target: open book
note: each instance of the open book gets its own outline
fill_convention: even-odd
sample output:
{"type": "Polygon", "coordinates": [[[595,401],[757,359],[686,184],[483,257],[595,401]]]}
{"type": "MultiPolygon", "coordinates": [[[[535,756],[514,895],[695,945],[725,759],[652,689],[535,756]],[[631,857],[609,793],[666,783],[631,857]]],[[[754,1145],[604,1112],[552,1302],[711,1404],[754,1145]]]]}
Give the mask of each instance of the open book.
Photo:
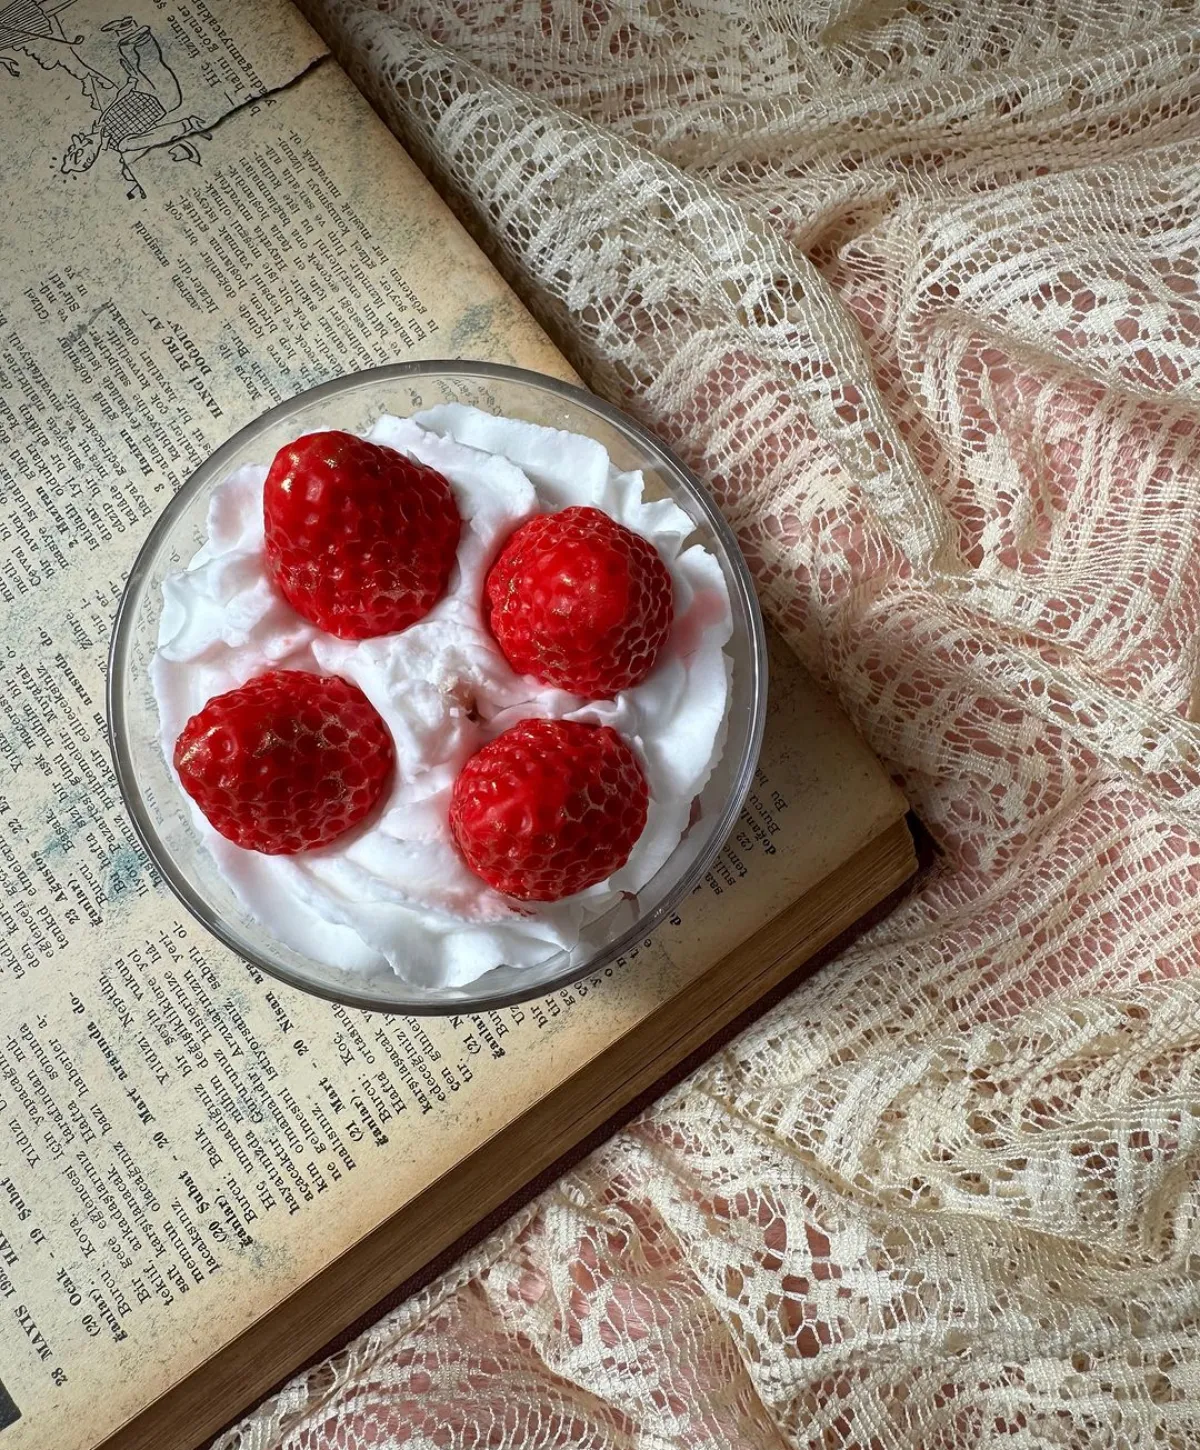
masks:
{"type": "Polygon", "coordinates": [[[0,174],[7,206],[0,228],[0,588],[6,620],[0,664],[0,1450],[87,1450],[100,1444],[168,1450],[200,1442],[900,884],[914,867],[903,802],[853,732],[780,646],[773,649],[770,722],[753,794],[726,851],[677,917],[628,959],[547,998],[483,1015],[417,1020],[343,1010],[263,979],[185,918],[154,878],[118,803],[104,735],[103,671],[114,606],[140,541],[168,495],[209,450],[272,402],[333,375],[404,357],[490,357],[570,378],[570,369],[452,218],[295,10],[281,0],[20,0],[0,6],[0,174]]]}

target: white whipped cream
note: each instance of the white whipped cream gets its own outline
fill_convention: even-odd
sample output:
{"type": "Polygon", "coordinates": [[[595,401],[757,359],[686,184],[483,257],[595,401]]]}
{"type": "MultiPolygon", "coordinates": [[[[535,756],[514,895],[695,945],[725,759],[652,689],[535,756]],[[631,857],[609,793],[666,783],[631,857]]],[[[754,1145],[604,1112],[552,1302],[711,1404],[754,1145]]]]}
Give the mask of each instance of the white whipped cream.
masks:
{"type": "Polygon", "coordinates": [[[210,501],[207,541],[184,571],[168,578],[152,679],[168,761],[185,722],[211,698],[270,668],[298,668],[342,676],[358,684],[386,722],[395,742],[396,773],[388,800],[361,827],[326,848],[291,856],[267,856],[237,847],[216,832],[190,800],[193,816],[221,871],[250,912],[281,941],[330,965],[367,972],[387,971],[422,986],[464,985],[498,965],[529,966],[576,945],[582,925],[645,886],[671,854],[688,824],[691,808],[721,754],[729,692],[728,642],[733,622],[724,576],[716,559],[700,545],[683,546],[694,526],[671,500],[644,501],[642,474],[617,472],[597,441],[450,404],[404,419],[382,416],[365,436],[434,467],[450,481],[464,524],[448,593],[423,620],[398,634],[355,642],[335,639],[297,615],[270,585],[265,566],[262,494],[268,466],[244,466],[219,486],[210,501]],[[624,867],[590,889],[554,904],[520,905],[494,891],[468,869],[453,844],[447,820],[452,785],[469,755],[517,721],[530,715],[611,725],[633,746],[651,793],[646,827],[624,867]],[[512,672],[483,621],[480,608],[486,572],[509,533],[530,516],[570,505],[593,505],[653,541],[674,576],[676,614],[672,633],[650,678],[613,700],[590,703],[512,672]]]}

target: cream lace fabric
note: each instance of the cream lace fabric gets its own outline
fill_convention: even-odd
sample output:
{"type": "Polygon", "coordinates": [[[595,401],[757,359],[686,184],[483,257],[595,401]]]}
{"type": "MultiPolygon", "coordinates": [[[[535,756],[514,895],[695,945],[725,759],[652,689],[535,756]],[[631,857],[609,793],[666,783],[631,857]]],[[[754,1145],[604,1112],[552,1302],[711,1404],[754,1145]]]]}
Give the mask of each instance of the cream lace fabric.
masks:
{"type": "Polygon", "coordinates": [[[223,1449],[815,1447],[860,1450],[1200,1446],[1200,730],[1187,715],[1200,660],[1200,6],[1180,0],[442,0],[308,0],[308,13],[598,389],[660,430],[707,480],[740,534],[768,610],[897,776],[942,850],[934,873],[899,911],[440,1281],[221,1440],[223,1449]]]}

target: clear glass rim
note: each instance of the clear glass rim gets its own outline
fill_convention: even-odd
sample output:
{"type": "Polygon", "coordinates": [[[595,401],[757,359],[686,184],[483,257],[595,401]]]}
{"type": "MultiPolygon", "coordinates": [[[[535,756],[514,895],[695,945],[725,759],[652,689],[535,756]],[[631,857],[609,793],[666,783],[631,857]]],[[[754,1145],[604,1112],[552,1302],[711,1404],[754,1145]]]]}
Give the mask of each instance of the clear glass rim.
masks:
{"type": "Polygon", "coordinates": [[[649,936],[672,913],[706,873],[733,829],[748,793],[761,748],[764,727],[768,668],[765,626],[750,574],[732,529],[698,480],[663,442],[634,419],[583,388],[537,372],[498,363],[439,359],[380,366],[341,377],[300,392],[259,415],[213,452],[188,476],[158,517],[137,554],[117,606],[109,650],[106,689],[107,734],[120,794],[141,844],[172,893],[209,932],[242,959],[268,975],[310,995],[364,1011],[417,1016],[438,1016],[500,1009],[548,995],[608,965],[649,936]],[[581,968],[578,963],[532,986],[474,998],[466,995],[451,1002],[413,1000],[402,1004],[366,990],[335,991],[255,952],[235,936],[190,883],[160,839],[138,788],[129,741],[123,683],[128,666],[131,611],[161,544],[197,492],[239,451],[247,435],[284,419],[297,405],[317,403],[356,384],[386,383],[447,373],[532,387],[559,396],[600,415],[646,450],[663,468],[681,479],[731,560],[734,588],[749,625],[752,679],[750,736],[720,817],[707,843],[675,886],[640,919],[581,968]]]}

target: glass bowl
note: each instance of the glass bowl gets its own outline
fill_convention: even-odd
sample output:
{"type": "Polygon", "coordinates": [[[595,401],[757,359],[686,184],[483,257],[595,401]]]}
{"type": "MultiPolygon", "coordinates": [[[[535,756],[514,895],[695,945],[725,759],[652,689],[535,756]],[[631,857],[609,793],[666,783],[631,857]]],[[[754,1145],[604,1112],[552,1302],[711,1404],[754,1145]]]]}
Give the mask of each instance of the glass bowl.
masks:
{"type": "Polygon", "coordinates": [[[365,1010],[422,1014],[483,1011],[543,995],[607,964],[643,940],[671,913],[702,877],[733,827],[751,783],[764,725],[767,672],[764,627],[750,576],[732,533],[706,493],[668,449],[641,426],[583,389],[531,372],[484,362],[434,361],[385,366],[329,382],[274,407],[218,448],[180,488],[153,527],[134,564],[118,608],[109,659],[108,720],[117,779],[135,829],[163,879],[183,904],[213,935],[257,968],[309,993],[365,1010]],[[531,967],[498,967],[464,987],[428,988],[407,983],[389,971],[372,975],[329,967],[274,939],[250,914],[220,875],[164,757],[148,667],[157,644],[164,577],[186,565],[204,541],[209,497],[230,472],[248,463],[268,464],[279,447],[302,433],[325,427],[363,433],[382,412],[403,417],[443,401],[468,404],[490,412],[590,436],[605,445],[617,469],[644,471],[647,498],[670,497],[692,518],[698,540],[718,559],[726,577],[733,613],[731,698],[725,752],[700,797],[700,817],[635,901],[621,900],[585,928],[579,946],[531,967]]]}

